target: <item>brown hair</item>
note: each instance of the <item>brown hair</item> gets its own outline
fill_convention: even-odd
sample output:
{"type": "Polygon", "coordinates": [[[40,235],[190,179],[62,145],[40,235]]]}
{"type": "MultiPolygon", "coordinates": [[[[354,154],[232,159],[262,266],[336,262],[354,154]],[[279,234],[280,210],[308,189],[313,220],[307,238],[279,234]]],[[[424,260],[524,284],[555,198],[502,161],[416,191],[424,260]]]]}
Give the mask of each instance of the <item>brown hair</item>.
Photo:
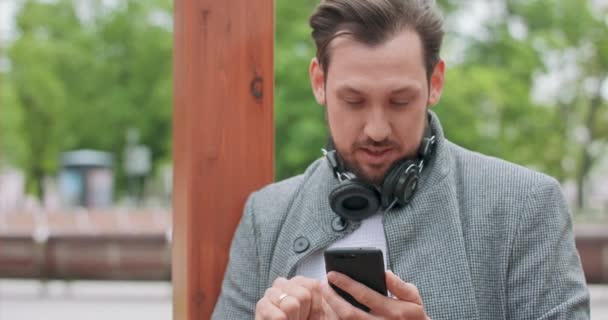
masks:
{"type": "Polygon", "coordinates": [[[416,31],[422,42],[425,66],[428,80],[436,64],[439,60],[439,54],[444,33],[443,26],[443,19],[436,7],[434,0],[323,0],[310,17],[309,22],[312,29],[312,35],[317,48],[316,56],[326,74],[330,62],[329,45],[333,39],[339,36],[346,35],[352,36],[356,40],[372,46],[380,44],[398,32],[408,28],[416,31]]]}

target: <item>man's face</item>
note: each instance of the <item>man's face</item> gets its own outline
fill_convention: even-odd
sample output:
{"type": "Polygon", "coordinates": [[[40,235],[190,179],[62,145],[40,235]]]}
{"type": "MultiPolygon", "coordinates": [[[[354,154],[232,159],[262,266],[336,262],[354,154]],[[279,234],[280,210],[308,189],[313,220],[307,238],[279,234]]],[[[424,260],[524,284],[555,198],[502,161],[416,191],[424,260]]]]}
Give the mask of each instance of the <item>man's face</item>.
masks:
{"type": "Polygon", "coordinates": [[[315,97],[319,104],[326,106],[329,129],[338,153],[348,168],[360,178],[369,183],[380,184],[389,168],[393,163],[405,157],[413,157],[416,153],[425,128],[427,108],[438,102],[443,85],[444,62],[440,60],[431,77],[430,89],[425,68],[421,41],[417,33],[410,30],[404,30],[380,45],[372,47],[359,42],[348,36],[342,36],[334,39],[330,45],[330,62],[326,78],[317,60],[313,59],[310,69],[311,80],[315,97]]]}

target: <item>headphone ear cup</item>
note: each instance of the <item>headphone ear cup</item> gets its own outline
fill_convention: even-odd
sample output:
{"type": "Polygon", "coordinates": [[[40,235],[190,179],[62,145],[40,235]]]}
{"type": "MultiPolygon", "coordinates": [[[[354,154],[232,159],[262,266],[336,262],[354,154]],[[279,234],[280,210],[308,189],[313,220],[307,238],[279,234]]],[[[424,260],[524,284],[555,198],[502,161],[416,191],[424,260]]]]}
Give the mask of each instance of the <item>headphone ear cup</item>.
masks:
{"type": "Polygon", "coordinates": [[[405,169],[401,174],[399,179],[395,187],[394,192],[395,197],[401,205],[404,205],[410,203],[417,189],[419,180],[418,169],[417,165],[413,164],[405,169]]]}
{"type": "Polygon", "coordinates": [[[403,170],[407,169],[407,165],[412,162],[407,160],[403,160],[396,163],[390,168],[383,181],[381,192],[381,204],[384,209],[388,208],[395,199],[395,189],[397,185],[399,180],[400,174],[403,170]]]}
{"type": "Polygon", "coordinates": [[[377,212],[380,206],[378,191],[372,187],[355,180],[350,180],[341,183],[330,193],[329,198],[330,205],[333,211],[341,217],[348,220],[355,221],[359,221],[371,216],[377,212]]]}
{"type": "Polygon", "coordinates": [[[418,182],[418,167],[414,161],[410,160],[405,160],[395,164],[389,171],[384,180],[381,193],[381,204],[384,209],[388,208],[396,198],[399,205],[404,205],[410,202],[412,198],[418,182]]]}

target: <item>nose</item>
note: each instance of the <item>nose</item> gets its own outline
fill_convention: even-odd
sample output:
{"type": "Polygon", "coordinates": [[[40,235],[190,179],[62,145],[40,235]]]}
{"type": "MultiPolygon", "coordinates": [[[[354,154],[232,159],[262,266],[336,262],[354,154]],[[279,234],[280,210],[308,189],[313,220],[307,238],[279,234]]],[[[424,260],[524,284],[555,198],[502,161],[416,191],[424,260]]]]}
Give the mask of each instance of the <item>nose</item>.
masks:
{"type": "Polygon", "coordinates": [[[373,110],[368,114],[368,118],[366,122],[364,130],[364,134],[372,140],[378,142],[383,141],[389,137],[391,129],[389,120],[386,114],[381,110],[373,110]]]}

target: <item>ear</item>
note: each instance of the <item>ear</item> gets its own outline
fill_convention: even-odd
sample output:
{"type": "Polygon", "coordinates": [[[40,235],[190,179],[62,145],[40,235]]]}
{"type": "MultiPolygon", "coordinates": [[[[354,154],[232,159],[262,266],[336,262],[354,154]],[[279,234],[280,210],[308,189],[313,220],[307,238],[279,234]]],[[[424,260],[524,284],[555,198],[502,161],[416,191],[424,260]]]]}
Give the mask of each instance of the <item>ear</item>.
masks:
{"type": "Polygon", "coordinates": [[[429,95],[428,106],[431,107],[435,105],[439,102],[443,90],[445,78],[445,64],[444,60],[440,59],[435,66],[430,80],[430,86],[429,95]]]}
{"type": "Polygon", "coordinates": [[[309,74],[313,93],[318,104],[325,106],[326,102],[325,91],[325,78],[324,73],[322,67],[316,57],[312,59],[309,70],[309,74]]]}

